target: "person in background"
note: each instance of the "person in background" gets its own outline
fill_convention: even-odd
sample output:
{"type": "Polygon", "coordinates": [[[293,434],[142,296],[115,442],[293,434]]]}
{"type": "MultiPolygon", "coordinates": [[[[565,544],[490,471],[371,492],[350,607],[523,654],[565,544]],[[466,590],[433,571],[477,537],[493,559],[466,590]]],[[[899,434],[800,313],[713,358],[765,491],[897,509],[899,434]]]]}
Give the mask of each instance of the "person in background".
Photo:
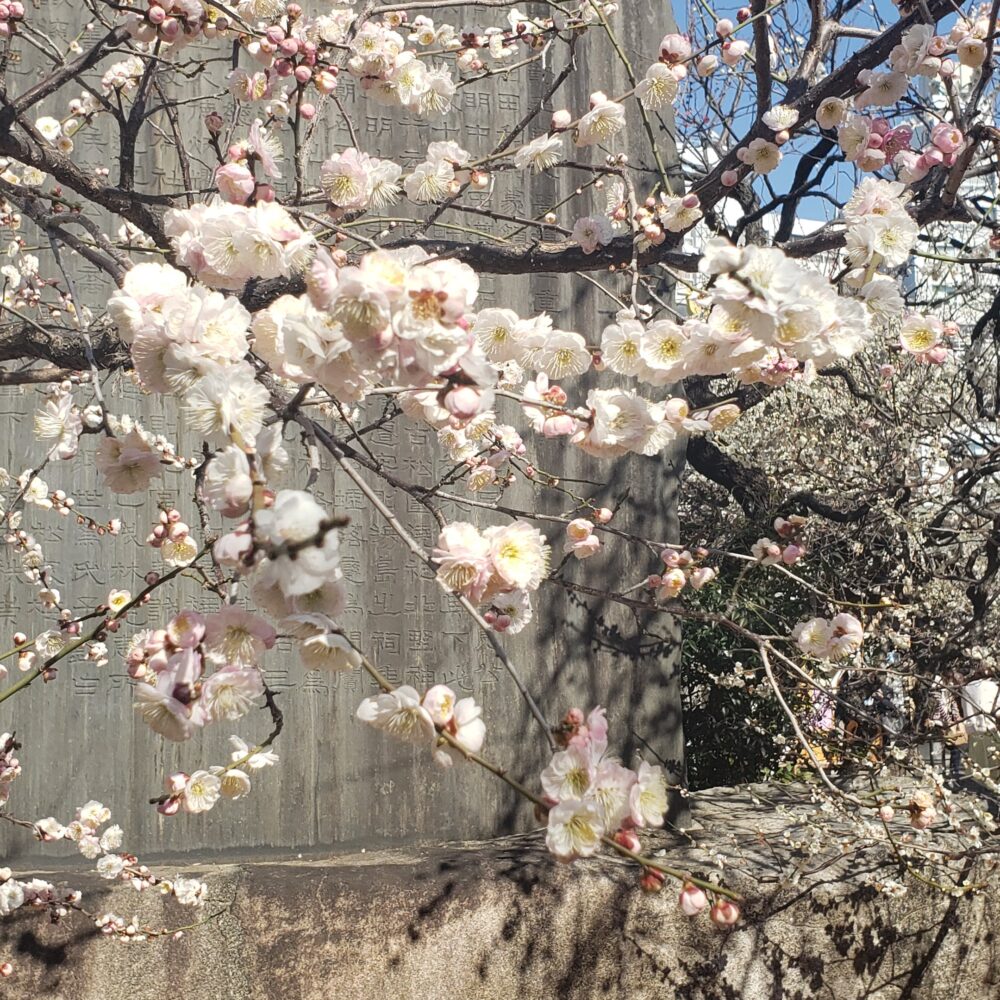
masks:
{"type": "Polygon", "coordinates": [[[965,726],[960,695],[963,681],[961,671],[957,666],[951,666],[933,679],[927,707],[926,726],[943,743],[947,756],[946,781],[950,787],[955,787],[962,778],[964,748],[968,743],[968,734],[965,726]]]}

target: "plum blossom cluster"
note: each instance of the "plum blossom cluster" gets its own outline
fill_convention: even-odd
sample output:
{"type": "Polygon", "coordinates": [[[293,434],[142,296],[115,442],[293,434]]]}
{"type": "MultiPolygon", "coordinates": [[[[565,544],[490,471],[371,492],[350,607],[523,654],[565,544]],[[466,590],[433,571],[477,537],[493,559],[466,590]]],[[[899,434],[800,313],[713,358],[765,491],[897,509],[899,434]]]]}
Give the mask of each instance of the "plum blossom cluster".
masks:
{"type": "Polygon", "coordinates": [[[248,771],[254,771],[277,764],[279,758],[275,752],[265,747],[252,748],[238,736],[232,735],[229,741],[232,748],[229,765],[212,765],[207,769],[199,769],[192,773],[178,772],[168,775],[164,783],[166,792],[157,803],[157,812],[170,817],[180,812],[195,814],[209,811],[223,798],[235,801],[244,798],[251,790],[252,784],[248,771]]]}
{"type": "Polygon", "coordinates": [[[189,527],[182,519],[181,511],[171,508],[161,511],[159,519],[146,539],[147,544],[154,548],[159,549],[165,563],[172,566],[189,565],[197,557],[197,548],[189,527]]]}
{"type": "MultiPolygon", "coordinates": [[[[91,800],[77,809],[74,820],[64,826],[52,816],[33,823],[37,839],[47,842],[63,840],[75,843],[81,855],[94,862],[97,873],[104,879],[123,881],[138,892],[156,887],[159,891],[171,895],[182,905],[200,907],[204,901],[206,890],[204,883],[188,879],[166,880],[156,875],[134,855],[120,850],[124,837],[123,829],[117,825],[110,825],[111,811],[97,800],[91,800]]],[[[49,904],[54,919],[65,916],[70,906],[79,910],[80,892],[63,897],[61,903],[51,896],[43,901],[49,904]]]]}
{"type": "Polygon", "coordinates": [[[763,567],[780,563],[786,566],[793,566],[808,552],[803,536],[803,532],[808,520],[805,516],[792,514],[786,519],[778,516],[773,523],[773,528],[779,539],[775,540],[765,536],[758,539],[751,548],[751,554],[763,567]]]}
{"type": "MultiPolygon", "coordinates": [[[[27,880],[20,880],[15,878],[11,869],[7,867],[0,867],[0,917],[6,917],[23,907],[39,910],[47,910],[51,919],[58,920],[69,912],[70,908],[75,908],[83,896],[78,890],[60,890],[50,883],[38,878],[27,880]]],[[[5,962],[0,968],[0,976],[7,977],[13,972],[13,966],[5,962]]]]}
{"type": "Polygon", "coordinates": [[[404,685],[362,700],[356,713],[358,719],[400,740],[421,748],[431,748],[436,764],[446,768],[481,750],[485,737],[485,724],[482,718],[482,710],[471,697],[459,699],[451,688],[445,685],[434,685],[422,697],[412,686],[404,685]]]}
{"type": "Polygon", "coordinates": [[[125,26],[132,38],[141,43],[181,48],[201,38],[213,39],[228,31],[231,21],[211,5],[201,3],[197,0],[148,0],[147,6],[142,11],[123,8],[125,26]]]}
{"type": "Polygon", "coordinates": [[[830,620],[816,617],[796,625],[792,632],[792,638],[803,653],[818,660],[840,661],[850,659],[860,650],[864,640],[864,630],[860,621],[854,616],[848,613],[839,613],[830,620]]]}
{"type": "MultiPolygon", "coordinates": [[[[527,449],[520,435],[511,425],[497,423],[493,411],[487,411],[455,427],[456,420],[438,429],[438,442],[455,462],[464,463],[471,469],[465,482],[470,491],[477,492],[492,486],[503,487],[512,483],[516,474],[510,468],[511,457],[521,458],[526,455],[527,449]]],[[[415,399],[404,397],[403,409],[421,418],[425,415],[427,407],[423,406],[414,411],[415,399]]],[[[525,475],[532,476],[532,466],[525,466],[525,475]]],[[[426,397],[431,394],[418,394],[426,397]]]]}
{"type": "Polygon", "coordinates": [[[657,385],[672,384],[689,375],[717,375],[733,373],[745,381],[777,384],[808,368],[818,368],[835,360],[851,357],[866,345],[871,335],[867,313],[858,301],[841,296],[824,276],[785,256],[779,248],[735,247],[722,238],[709,240],[699,268],[712,280],[703,297],[701,314],[678,324],[666,319],[647,324],[623,315],[603,332],[601,350],[602,362],[611,369],[657,385]]]}
{"type": "MultiPolygon", "coordinates": [[[[189,286],[183,273],[169,266],[149,263],[137,265],[126,274],[122,288],[112,295],[108,309],[123,339],[130,345],[135,370],[144,387],[158,393],[180,394],[190,426],[211,442],[223,446],[233,442],[251,447],[263,426],[264,411],[269,398],[266,389],[255,381],[254,369],[243,359],[249,348],[247,337],[250,315],[236,299],[198,285],[189,286]]],[[[136,427],[123,438],[107,438],[99,453],[98,464],[106,476],[113,472],[116,491],[133,493],[148,487],[149,478],[158,473],[159,457],[136,427]]],[[[225,269],[242,274],[236,288],[256,271],[249,263],[249,256],[266,257],[272,250],[280,255],[280,244],[258,245],[254,251],[252,242],[224,252],[229,263],[218,262],[225,269]],[[242,258],[245,264],[237,268],[232,262],[242,258]]],[[[199,267],[189,258],[184,262],[196,272],[199,267]]]]}
{"type": "Polygon", "coordinates": [[[949,40],[955,47],[956,56],[962,65],[974,68],[982,66],[986,60],[988,50],[988,38],[997,31],[1000,20],[991,18],[992,8],[990,4],[985,3],[974,9],[970,18],[961,14],[950,31],[949,40]]]}
{"type": "Polygon", "coordinates": [[[600,537],[596,535],[594,522],[588,518],[575,518],[566,525],[566,537],[563,548],[564,554],[571,555],[578,560],[586,559],[596,554],[601,548],[600,537]]]}
{"type": "Polygon", "coordinates": [[[704,565],[704,561],[709,555],[708,549],[698,548],[692,552],[686,549],[665,548],[660,555],[664,565],[664,572],[650,575],[646,582],[647,587],[654,591],[656,599],[662,601],[674,599],[689,585],[693,590],[699,591],[717,577],[718,571],[712,567],[704,565]]]}
{"type": "Polygon", "coordinates": [[[581,709],[570,709],[560,730],[563,749],[556,752],[540,777],[548,812],[546,846],[558,860],[567,862],[597,854],[603,837],[625,834],[630,849],[639,850],[636,828],[662,826],[668,806],[666,780],[661,767],[641,761],[636,770],[625,767],[608,752],[608,726],[604,710],[598,707],[585,716],[581,709]]]}
{"type": "Polygon", "coordinates": [[[454,416],[465,420],[490,407],[496,375],[469,331],[471,309],[478,293],[478,278],[469,266],[451,259],[433,259],[419,248],[370,252],[356,265],[339,265],[330,254],[319,253],[307,277],[308,294],[301,297],[284,296],[254,318],[255,350],[282,377],[301,384],[315,381],[340,401],[358,402],[378,382],[423,389],[443,376],[446,386],[431,391],[434,398],[419,396],[410,404],[424,409],[438,427],[454,416]]]}
{"type": "Polygon", "coordinates": [[[431,556],[437,566],[437,579],[448,590],[462,595],[475,604],[487,606],[494,616],[492,623],[502,631],[510,629],[515,621],[522,627],[531,616],[530,593],[537,590],[548,571],[551,549],[543,534],[525,520],[517,520],[509,524],[489,527],[482,531],[469,522],[453,522],[442,528],[431,556]],[[512,615],[505,608],[514,609],[512,615]]]}
{"type": "Polygon", "coordinates": [[[154,731],[173,741],[186,741],[199,729],[212,722],[237,720],[246,714],[263,694],[264,687],[258,660],[277,641],[274,629],[257,616],[232,606],[227,606],[208,616],[192,610],[181,611],[170,620],[165,628],[138,633],[132,641],[127,656],[128,672],[137,682],[134,689],[136,710],[154,731]],[[205,672],[210,666],[216,667],[209,675],[205,672]]]}
{"type": "MultiPolygon", "coordinates": [[[[272,200],[259,200],[250,206],[225,202],[199,203],[188,209],[171,209],[164,215],[164,231],[170,239],[178,261],[202,283],[213,289],[241,291],[249,279],[264,279],[286,277],[303,272],[316,251],[315,238],[299,226],[287,210],[272,200]]],[[[265,154],[265,166],[274,160],[266,158],[267,146],[263,140],[254,148],[258,156],[265,154]]],[[[237,313],[230,299],[223,303],[213,300],[220,309],[224,306],[237,313]]]]}
{"type": "Polygon", "coordinates": [[[340,563],[340,545],[337,524],[306,490],[281,490],[261,509],[255,511],[252,520],[245,521],[215,543],[214,556],[221,564],[249,574],[256,604],[276,619],[287,619],[289,623],[310,626],[336,617],[346,604],[346,590],[340,563]]]}
{"type": "Polygon", "coordinates": [[[22,0],[6,0],[0,4],[0,38],[8,38],[16,32],[18,23],[24,20],[25,10],[22,0]]]}

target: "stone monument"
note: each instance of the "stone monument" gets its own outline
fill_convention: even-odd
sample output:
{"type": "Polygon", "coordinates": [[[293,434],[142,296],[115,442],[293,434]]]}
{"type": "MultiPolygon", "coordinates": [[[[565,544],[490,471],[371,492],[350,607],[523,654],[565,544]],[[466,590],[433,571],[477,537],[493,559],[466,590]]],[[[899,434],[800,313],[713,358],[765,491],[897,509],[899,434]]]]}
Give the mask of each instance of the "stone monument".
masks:
{"type": "MultiPolygon", "coordinates": [[[[239,849],[336,848],[490,836],[531,826],[531,808],[508,795],[505,786],[470,766],[438,771],[422,756],[355,721],[355,707],[374,688],[365,675],[306,672],[287,643],[269,652],[265,662],[267,679],[284,713],[285,729],[275,747],[282,763],[256,777],[250,798],[195,816],[161,817],[147,801],[161,792],[164,775],[226,761],[231,731],[253,742],[269,732],[267,711],[253,713],[232,726],[214,726],[187,744],[167,744],[136,717],[122,655],[134,628],[160,625],[173,607],[213,608],[215,599],[190,578],[154,600],[109,642],[112,657],[105,667],[69,658],[52,684],[37,683],[0,707],[0,730],[16,730],[24,766],[9,808],[18,814],[67,818],[66,810],[93,797],[105,802],[126,832],[125,848],[137,853],[239,849]]],[[[392,681],[422,687],[441,681],[482,703],[487,724],[486,753],[534,788],[547,755],[544,742],[489,644],[462,610],[440,590],[353,485],[326,463],[317,482],[317,495],[351,522],[343,534],[343,566],[351,595],[344,626],[392,681]]],[[[549,584],[538,594],[535,623],[503,643],[548,717],[557,721],[569,706],[607,706],[613,741],[624,756],[643,746],[667,763],[673,782],[683,779],[677,631],[666,615],[644,634],[631,610],[549,584]]],[[[346,73],[336,94],[354,120],[360,146],[368,153],[415,164],[431,141],[453,139],[476,155],[486,154],[535,108],[571,57],[582,67],[547,101],[525,134],[530,138],[546,130],[552,108],[587,109],[589,79],[618,95],[630,89],[628,73],[599,29],[581,37],[573,55],[560,43],[543,59],[459,91],[448,117],[428,123],[366,101],[346,73]]],[[[191,474],[167,474],[149,494],[118,498],[106,492],[92,465],[93,439],[86,439],[77,460],[49,464],[41,476],[76,499],[76,510],[102,521],[121,515],[122,536],[104,539],[51,511],[28,508],[24,526],[41,540],[65,603],[79,613],[95,607],[114,587],[137,591],[147,570],[160,568],[157,553],[141,544],[158,515],[157,504],[177,505],[195,526],[191,474]]],[[[677,539],[673,500],[683,459],[683,442],[656,458],[608,462],[542,445],[541,455],[589,496],[620,509],[615,524],[663,540],[677,539]]],[[[544,310],[594,344],[617,307],[610,298],[579,278],[545,273],[516,277],[483,274],[479,303],[512,307],[525,316],[544,310]]],[[[430,484],[449,467],[430,429],[401,418],[365,438],[388,470],[406,482],[430,484]]],[[[568,196],[584,175],[562,170],[531,184],[517,171],[497,172],[490,189],[464,200],[509,216],[537,218],[568,196]]],[[[43,398],[37,387],[0,389],[0,465],[15,476],[38,460],[31,415],[43,398]]],[[[152,431],[171,436],[182,454],[198,453],[201,445],[177,423],[170,401],[142,395],[126,374],[108,373],[103,389],[113,412],[131,414],[152,431]]],[[[642,61],[637,73],[657,58],[659,38],[673,27],[669,5],[627,0],[613,20],[624,50],[642,61]]],[[[0,632],[6,644],[18,629],[31,634],[52,626],[8,551],[0,584],[0,632]]],[[[168,134],[145,127],[140,137],[135,186],[143,193],[180,192],[186,186],[168,134]]],[[[565,568],[566,578],[598,586],[636,583],[653,570],[648,549],[610,544],[597,560],[565,568]]],[[[214,65],[192,85],[204,99],[177,109],[183,133],[194,148],[207,139],[202,119],[224,87],[227,66],[214,65]]],[[[370,484],[425,547],[434,544],[438,526],[413,498],[366,474],[370,484]]],[[[74,160],[116,170],[117,139],[106,116],[79,134],[74,160]]],[[[87,11],[67,0],[31,7],[32,21],[65,40],[81,31],[87,11]]],[[[308,161],[312,181],[328,154],[351,144],[349,128],[333,107],[326,107],[308,161]]],[[[505,495],[504,503],[545,512],[562,511],[564,497],[522,485],[505,495]]],[[[94,269],[75,258],[77,289],[95,311],[103,305],[109,287],[94,269]]],[[[7,87],[15,94],[48,72],[44,59],[26,50],[7,87]]],[[[523,227],[446,210],[440,222],[504,235],[523,227]]],[[[44,850],[22,831],[2,828],[0,846],[9,862],[44,850]]],[[[654,167],[644,132],[629,101],[632,163],[654,167]]],[[[670,117],[653,120],[663,160],[676,164],[670,117]]],[[[573,201],[560,223],[604,207],[600,190],[573,201]]],[[[454,504],[447,516],[499,524],[504,516],[454,504]]],[[[196,190],[209,187],[208,155],[191,165],[196,190]]],[[[455,23],[488,24],[492,8],[468,8],[455,23]]],[[[61,117],[62,91],[34,111],[61,117]]],[[[106,29],[95,25],[80,40],[84,49],[106,29]]],[[[302,486],[302,467],[287,475],[286,486],[302,486]]],[[[561,549],[561,528],[548,524],[550,539],[561,549]]],[[[524,244],[535,238],[531,231],[508,237],[524,244]]],[[[602,274],[601,281],[615,290],[618,276],[602,274]]],[[[292,451],[297,447],[291,426],[285,433],[292,451]]],[[[244,129],[255,115],[243,109],[244,129]]]]}

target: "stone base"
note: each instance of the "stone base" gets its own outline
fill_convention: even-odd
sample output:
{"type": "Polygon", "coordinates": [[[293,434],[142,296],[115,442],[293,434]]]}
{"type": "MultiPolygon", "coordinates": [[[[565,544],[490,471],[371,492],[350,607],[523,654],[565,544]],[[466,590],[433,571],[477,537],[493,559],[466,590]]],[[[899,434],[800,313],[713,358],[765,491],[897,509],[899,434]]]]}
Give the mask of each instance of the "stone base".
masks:
{"type": "MultiPolygon", "coordinates": [[[[744,918],[734,930],[719,930],[704,915],[692,920],[680,914],[673,885],[657,896],[638,891],[636,868],[608,858],[564,866],[552,862],[537,835],[423,850],[194,866],[156,865],[167,876],[180,871],[206,879],[212,897],[204,912],[222,914],[179,939],[127,944],[104,938],[81,915],[53,927],[39,913],[19,912],[0,922],[0,959],[16,963],[16,977],[0,983],[0,997],[60,1000],[410,1000],[539,1000],[601,998],[712,1000],[987,1000],[1000,996],[1000,959],[994,929],[1000,912],[998,891],[954,900],[910,880],[907,894],[890,898],[860,884],[859,871],[846,872],[831,864],[807,881],[795,878],[803,863],[781,845],[780,832],[789,822],[756,801],[762,790],[713,792],[696,798],[693,811],[706,829],[687,838],[661,839],[672,862],[706,874],[708,853],[714,846],[755,876],[730,870],[726,883],[745,895],[744,918]]],[[[189,922],[192,911],[152,893],[143,893],[63,871],[39,875],[84,889],[88,906],[171,927],[189,922]]]]}

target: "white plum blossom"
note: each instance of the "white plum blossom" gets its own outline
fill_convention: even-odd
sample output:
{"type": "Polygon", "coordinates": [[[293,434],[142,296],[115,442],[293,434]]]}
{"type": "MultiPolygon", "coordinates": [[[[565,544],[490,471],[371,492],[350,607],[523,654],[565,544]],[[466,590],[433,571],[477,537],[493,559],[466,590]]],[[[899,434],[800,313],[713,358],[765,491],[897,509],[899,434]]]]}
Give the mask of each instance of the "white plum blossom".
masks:
{"type": "Polygon", "coordinates": [[[403,685],[390,692],[386,692],[364,699],[359,706],[356,713],[358,719],[405,742],[420,746],[431,746],[436,734],[435,726],[427,710],[422,706],[419,694],[411,686],[403,685]]]}
{"type": "Polygon", "coordinates": [[[580,146],[587,146],[607,142],[624,131],[626,121],[624,106],[615,102],[604,99],[598,101],[580,120],[577,127],[576,143],[580,146]]]}
{"type": "Polygon", "coordinates": [[[614,237],[614,231],[609,220],[604,216],[588,216],[576,220],[571,235],[573,241],[577,243],[586,254],[594,253],[601,246],[607,245],[614,237]]]}
{"type": "Polygon", "coordinates": [[[595,801],[569,798],[562,800],[549,811],[546,838],[546,847],[559,861],[568,862],[583,857],[593,856],[599,850],[605,830],[599,809],[595,801]]]}
{"type": "Polygon", "coordinates": [[[661,110],[672,104],[678,92],[678,83],[676,77],[669,67],[658,62],[651,65],[643,78],[636,86],[635,93],[646,109],[653,111],[661,110]]]}
{"type": "Polygon", "coordinates": [[[543,135],[538,137],[519,149],[514,156],[514,165],[521,170],[529,168],[536,172],[544,171],[559,162],[563,157],[564,139],[558,135],[543,135]]]}

